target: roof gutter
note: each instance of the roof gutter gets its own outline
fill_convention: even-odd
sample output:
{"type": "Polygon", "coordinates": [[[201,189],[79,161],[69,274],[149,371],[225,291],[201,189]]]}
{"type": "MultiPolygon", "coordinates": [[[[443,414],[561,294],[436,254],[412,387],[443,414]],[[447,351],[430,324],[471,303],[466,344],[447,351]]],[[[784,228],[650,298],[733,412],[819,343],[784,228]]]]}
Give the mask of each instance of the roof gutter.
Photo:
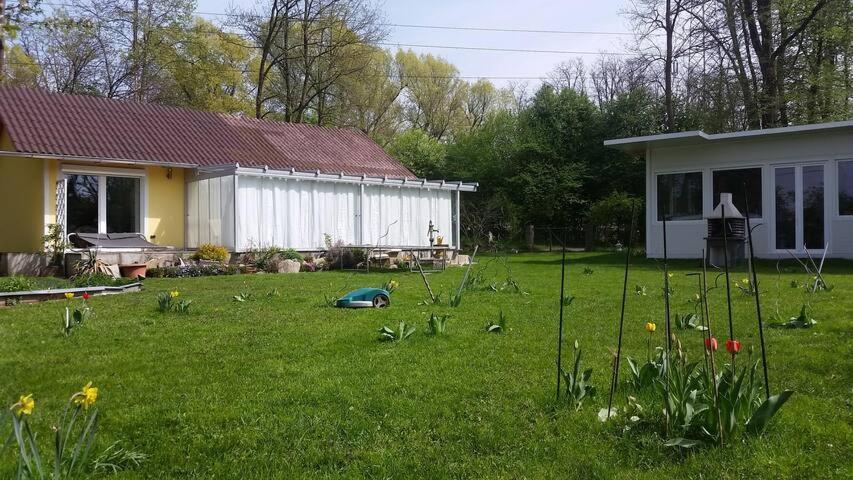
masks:
{"type": "MultiPolygon", "coordinates": [[[[451,182],[442,180],[410,179],[401,178],[373,177],[365,175],[348,175],[343,173],[335,174],[325,174],[318,171],[310,172],[301,172],[294,169],[288,170],[274,170],[266,168],[248,168],[237,165],[227,170],[218,168],[212,170],[221,173],[232,174],[246,176],[300,180],[322,181],[326,182],[384,186],[403,188],[436,189],[441,190],[473,192],[477,191],[479,183],[469,183],[458,181],[451,182]]],[[[203,173],[207,169],[198,169],[203,173]]]]}
{"type": "Polygon", "coordinates": [[[66,155],[44,154],[18,152],[14,151],[6,151],[0,150],[0,157],[11,157],[56,160],[75,162],[83,162],[99,164],[125,164],[148,166],[156,166],[186,168],[196,168],[200,165],[174,162],[148,161],[141,161],[113,158],[108,158],[90,157],[66,155]]]}

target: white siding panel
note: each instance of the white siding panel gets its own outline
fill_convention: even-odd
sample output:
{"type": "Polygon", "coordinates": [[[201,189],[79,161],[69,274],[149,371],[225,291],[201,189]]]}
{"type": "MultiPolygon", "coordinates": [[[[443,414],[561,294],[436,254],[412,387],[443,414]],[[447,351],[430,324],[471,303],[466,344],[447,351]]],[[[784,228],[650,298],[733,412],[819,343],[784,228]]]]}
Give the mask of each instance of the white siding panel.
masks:
{"type": "Polygon", "coordinates": [[[224,177],[219,177],[220,193],[220,214],[221,244],[230,250],[235,250],[234,225],[235,214],[234,207],[234,186],[235,176],[226,176],[224,177]]]}
{"type": "Polygon", "coordinates": [[[198,190],[198,182],[194,181],[187,183],[186,192],[187,197],[186,202],[187,207],[186,218],[186,240],[188,248],[196,248],[198,245],[198,211],[199,207],[198,190]]]}
{"type": "Polygon", "coordinates": [[[210,243],[210,205],[209,180],[200,180],[198,184],[199,212],[198,210],[198,240],[199,244],[210,243]]]}

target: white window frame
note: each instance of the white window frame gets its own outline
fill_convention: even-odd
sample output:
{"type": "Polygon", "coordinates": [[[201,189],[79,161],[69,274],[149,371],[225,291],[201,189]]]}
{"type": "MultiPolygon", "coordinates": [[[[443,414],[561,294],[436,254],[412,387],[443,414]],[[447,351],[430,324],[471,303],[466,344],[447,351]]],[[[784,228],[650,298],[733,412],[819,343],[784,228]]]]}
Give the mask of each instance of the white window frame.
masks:
{"type": "MultiPolygon", "coordinates": [[[[803,248],[804,236],[803,201],[803,167],[818,166],[823,167],[824,207],[824,243],[826,244],[831,237],[831,229],[832,217],[827,214],[831,211],[828,207],[830,201],[829,176],[829,167],[831,163],[823,161],[804,161],[806,162],[782,163],[770,165],[771,192],[773,192],[771,208],[769,218],[770,231],[769,244],[769,251],[778,255],[782,255],[788,251],[800,254],[807,253],[803,248]],[[795,201],[794,205],[795,215],[795,249],[779,249],[776,245],[776,199],[775,195],[776,187],[776,170],[781,168],[793,168],[795,177],[795,201]]],[[[822,253],[825,245],[821,245],[817,248],[809,248],[808,252],[814,254],[822,253]]]]}
{"type": "MultiPolygon", "coordinates": [[[[107,177],[115,177],[136,178],[140,179],[139,220],[140,232],[119,232],[123,233],[140,233],[148,239],[147,216],[148,205],[147,184],[147,171],[143,169],[121,168],[73,165],[62,165],[60,172],[61,178],[67,181],[68,175],[88,175],[98,177],[98,234],[107,234],[107,188],[106,181],[107,177]]],[[[67,231],[67,214],[66,214],[63,229],[66,233],[72,233],[67,231]]],[[[67,207],[67,187],[66,189],[66,209],[67,207]]]]}
{"type": "Polygon", "coordinates": [[[677,222],[686,225],[692,223],[705,223],[704,217],[706,190],[708,181],[705,169],[698,169],[693,168],[684,170],[658,171],[654,172],[653,176],[654,200],[654,208],[652,220],[654,225],[659,225],[663,223],[659,218],[658,203],[659,189],[658,176],[697,173],[701,174],[702,200],[700,207],[700,218],[696,219],[668,219],[667,223],[677,222]]]}
{"type": "Polygon", "coordinates": [[[835,191],[833,195],[832,201],[834,205],[833,212],[836,220],[845,221],[853,221],[853,213],[842,214],[841,210],[840,199],[841,189],[840,172],[842,164],[849,163],[853,168],[853,158],[838,159],[834,166],[835,168],[834,174],[836,182],[835,183],[835,191]]]}
{"type": "Polygon", "coordinates": [[[713,211],[720,199],[714,197],[714,173],[722,171],[747,170],[758,169],[760,172],[760,191],[758,197],[761,201],[762,205],[762,211],[761,216],[755,217],[750,215],[750,222],[760,221],[767,218],[767,214],[764,195],[765,177],[765,170],[764,165],[741,165],[734,167],[709,167],[709,179],[710,187],[709,194],[711,198],[711,210],[713,211]]]}

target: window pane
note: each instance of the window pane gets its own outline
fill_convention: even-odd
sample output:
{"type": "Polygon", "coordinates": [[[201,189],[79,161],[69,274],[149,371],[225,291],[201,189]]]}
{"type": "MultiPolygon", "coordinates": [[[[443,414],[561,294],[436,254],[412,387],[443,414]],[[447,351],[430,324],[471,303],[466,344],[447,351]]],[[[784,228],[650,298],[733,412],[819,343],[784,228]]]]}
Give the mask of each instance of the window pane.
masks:
{"type": "Polygon", "coordinates": [[[853,215],[853,160],[847,161],[839,162],[838,167],[839,208],[839,215],[853,215]]]}
{"type": "Polygon", "coordinates": [[[824,175],[823,166],[804,166],[802,170],[803,194],[803,238],[806,248],[815,249],[821,249],[825,247],[824,240],[824,175]]]}
{"type": "Polygon", "coordinates": [[[106,181],[107,185],[106,215],[107,219],[107,233],[133,233],[140,232],[139,223],[140,179],[123,177],[107,177],[106,181]]]}
{"type": "Polygon", "coordinates": [[[68,233],[98,233],[98,177],[86,175],[67,175],[67,203],[66,208],[68,233]]]}
{"type": "Polygon", "coordinates": [[[775,179],[776,249],[794,249],[796,241],[795,191],[795,167],[775,168],[775,179]]]}
{"type": "Polygon", "coordinates": [[[667,220],[689,220],[702,218],[702,172],[697,172],[659,175],[657,176],[658,187],[657,216],[660,221],[667,215],[667,220]]]}
{"type": "Polygon", "coordinates": [[[757,218],[762,217],[762,175],[761,168],[742,169],[713,171],[713,202],[715,206],[719,201],[720,193],[731,193],[734,205],[742,214],[746,215],[746,204],[745,191],[749,192],[749,201],[750,217],[757,218]]]}

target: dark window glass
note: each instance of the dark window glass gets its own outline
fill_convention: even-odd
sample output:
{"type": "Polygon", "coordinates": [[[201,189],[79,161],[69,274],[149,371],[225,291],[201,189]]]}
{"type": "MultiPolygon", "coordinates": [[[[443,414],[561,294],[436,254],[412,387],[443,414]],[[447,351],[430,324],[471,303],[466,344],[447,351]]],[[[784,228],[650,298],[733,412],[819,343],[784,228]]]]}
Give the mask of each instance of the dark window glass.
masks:
{"type": "Polygon", "coordinates": [[[795,249],[796,240],[795,186],[795,167],[775,168],[775,192],[776,234],[775,243],[777,249],[795,249]]]}
{"type": "Polygon", "coordinates": [[[839,162],[838,167],[839,215],[853,215],[853,160],[847,161],[839,162]]]}
{"type": "Polygon", "coordinates": [[[139,222],[140,178],[116,177],[106,177],[106,207],[107,233],[133,233],[140,232],[139,222]]]}
{"type": "Polygon", "coordinates": [[[762,214],[762,173],[761,168],[750,168],[746,169],[722,170],[713,172],[713,202],[715,206],[719,201],[720,193],[731,193],[734,205],[742,214],[746,215],[746,203],[745,193],[748,192],[749,213],[752,218],[760,218],[762,214]]]}
{"type": "Polygon", "coordinates": [[[98,177],[87,175],[68,175],[67,180],[67,203],[66,207],[67,217],[67,233],[98,233],[98,177]]]}
{"type": "Polygon", "coordinates": [[[806,166],[802,167],[803,211],[803,240],[806,247],[810,249],[821,249],[825,248],[824,237],[824,167],[819,166],[806,166]]]}
{"type": "Polygon", "coordinates": [[[702,172],[692,172],[690,173],[666,174],[657,176],[657,218],[662,221],[665,214],[668,220],[686,220],[701,219],[703,214],[702,203],[702,172]]]}

